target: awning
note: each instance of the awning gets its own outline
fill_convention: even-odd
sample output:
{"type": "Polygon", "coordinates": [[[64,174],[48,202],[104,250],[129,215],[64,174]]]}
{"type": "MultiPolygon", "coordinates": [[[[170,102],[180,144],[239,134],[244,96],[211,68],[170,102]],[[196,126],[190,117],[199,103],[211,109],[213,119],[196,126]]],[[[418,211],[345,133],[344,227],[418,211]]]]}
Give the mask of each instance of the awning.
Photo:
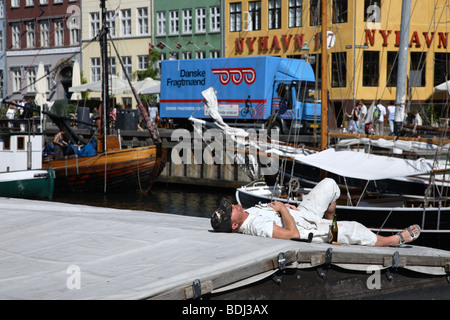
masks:
{"type": "Polygon", "coordinates": [[[301,157],[297,159],[299,162],[322,169],[335,174],[346,177],[368,180],[377,180],[408,176],[428,173],[432,170],[433,162],[422,158],[417,160],[410,160],[370,154],[361,152],[349,151],[337,151],[333,148],[310,155],[301,157]]]}

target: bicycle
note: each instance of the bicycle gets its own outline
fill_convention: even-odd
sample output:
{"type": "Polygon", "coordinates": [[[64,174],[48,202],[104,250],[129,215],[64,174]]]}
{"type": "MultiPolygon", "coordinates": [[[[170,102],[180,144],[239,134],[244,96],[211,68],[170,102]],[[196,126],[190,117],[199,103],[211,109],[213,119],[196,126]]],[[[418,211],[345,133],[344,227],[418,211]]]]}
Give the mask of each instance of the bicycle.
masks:
{"type": "Polygon", "coordinates": [[[245,103],[245,107],[241,110],[241,113],[242,117],[246,117],[248,114],[249,112],[250,114],[252,113],[254,109],[250,100],[250,96],[249,95],[245,103]]]}

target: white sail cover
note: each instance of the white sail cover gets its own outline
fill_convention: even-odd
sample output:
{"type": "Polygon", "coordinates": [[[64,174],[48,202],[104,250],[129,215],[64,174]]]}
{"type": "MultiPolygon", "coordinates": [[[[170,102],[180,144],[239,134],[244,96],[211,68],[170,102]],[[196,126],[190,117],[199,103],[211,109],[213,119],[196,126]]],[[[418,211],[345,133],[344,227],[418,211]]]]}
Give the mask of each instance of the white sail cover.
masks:
{"type": "Polygon", "coordinates": [[[367,180],[377,180],[408,176],[429,173],[433,168],[433,162],[425,159],[412,160],[381,156],[361,152],[349,151],[337,151],[334,149],[327,150],[299,158],[298,161],[342,176],[367,180]]]}

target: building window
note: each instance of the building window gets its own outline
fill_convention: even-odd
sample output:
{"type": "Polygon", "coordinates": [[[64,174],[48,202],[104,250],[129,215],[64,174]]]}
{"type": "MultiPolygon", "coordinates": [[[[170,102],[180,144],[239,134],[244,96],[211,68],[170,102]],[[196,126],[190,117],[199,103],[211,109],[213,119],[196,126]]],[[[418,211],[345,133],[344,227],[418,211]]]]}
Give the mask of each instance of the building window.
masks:
{"type": "Polygon", "coordinates": [[[35,46],[35,26],[34,22],[27,22],[26,25],[26,34],[27,44],[27,48],[34,48],[35,46]]]}
{"type": "Polygon", "coordinates": [[[230,6],[230,32],[236,32],[241,31],[241,24],[242,14],[241,7],[241,3],[231,3],[230,6]]]}
{"type": "Polygon", "coordinates": [[[108,11],[106,14],[106,24],[108,28],[108,31],[111,37],[115,37],[116,36],[115,29],[115,22],[116,16],[114,11],[108,11]]]}
{"type": "Polygon", "coordinates": [[[183,51],[182,58],[186,60],[187,59],[192,59],[192,52],[188,51],[184,52],[183,51]]]}
{"type": "Polygon", "coordinates": [[[79,44],[79,29],[75,28],[71,28],[70,31],[70,44],[72,45],[79,44]]]}
{"type": "Polygon", "coordinates": [[[332,53],[332,80],[331,78],[332,87],[346,87],[346,82],[347,72],[346,65],[347,67],[346,58],[346,52],[339,52],[335,53],[332,53]]]}
{"type": "Polygon", "coordinates": [[[435,53],[435,55],[434,62],[435,60],[434,69],[434,86],[436,86],[448,81],[447,76],[449,74],[450,70],[450,53],[435,53]]]}
{"type": "Polygon", "coordinates": [[[157,34],[158,36],[162,36],[166,34],[166,17],[165,12],[160,11],[162,12],[157,12],[157,34]]]}
{"type": "Polygon", "coordinates": [[[213,32],[220,32],[220,25],[221,21],[220,12],[220,7],[216,6],[210,8],[210,31],[213,32]]]}
{"type": "Polygon", "coordinates": [[[332,6],[333,13],[332,15],[333,23],[346,23],[348,19],[348,5],[347,0],[333,0],[333,8],[332,6]]]}
{"type": "Polygon", "coordinates": [[[40,22],[40,46],[43,47],[48,47],[49,45],[49,22],[47,21],[44,21],[40,22]]]}
{"type": "Polygon", "coordinates": [[[218,50],[211,50],[210,53],[210,58],[220,58],[220,51],[218,50]]]}
{"type": "Polygon", "coordinates": [[[15,49],[19,49],[20,47],[20,23],[13,23],[11,27],[12,27],[12,48],[15,49]]]}
{"type": "Polygon", "coordinates": [[[26,7],[34,6],[34,0],[27,0],[25,1],[26,7]]]}
{"type": "Polygon", "coordinates": [[[363,60],[363,86],[373,87],[377,87],[379,84],[379,51],[364,51],[363,60]]]}
{"type": "Polygon", "coordinates": [[[48,0],[40,0],[40,4],[43,5],[48,5],[48,0]]]}
{"type": "Polygon", "coordinates": [[[206,54],[205,51],[197,51],[196,54],[196,59],[204,59],[206,58],[206,54]]]}
{"type": "Polygon", "coordinates": [[[115,76],[117,76],[116,63],[116,57],[109,57],[108,60],[109,74],[115,76]]]}
{"type": "Polygon", "coordinates": [[[148,60],[147,56],[138,56],[138,70],[141,71],[147,70],[148,66],[148,60]]]}
{"type": "Polygon", "coordinates": [[[410,68],[409,75],[410,87],[425,87],[426,77],[426,54],[421,52],[410,52],[410,68]]]}
{"type": "Polygon", "coordinates": [[[310,26],[317,26],[321,24],[321,15],[320,11],[319,0],[310,0],[310,26]]]}
{"type": "Polygon", "coordinates": [[[249,4],[248,30],[250,31],[257,30],[261,30],[261,1],[250,1],[249,4]]]}
{"type": "Polygon", "coordinates": [[[35,92],[36,90],[35,86],[36,80],[36,69],[31,67],[31,68],[28,69],[26,75],[27,73],[27,92],[35,92]]]}
{"type": "Polygon", "coordinates": [[[196,10],[196,33],[205,33],[206,31],[206,9],[204,8],[199,8],[197,9],[196,10]]]}
{"type": "Polygon", "coordinates": [[[55,46],[63,46],[64,44],[64,26],[62,18],[57,20],[56,19],[54,24],[55,34],[55,46]]]}
{"type": "Polygon", "coordinates": [[[268,10],[269,16],[269,29],[280,29],[281,27],[281,0],[269,0],[269,12],[268,10]]]}
{"type": "Polygon", "coordinates": [[[101,69],[100,58],[91,58],[91,82],[100,81],[101,77],[101,69]]]}
{"type": "Polygon", "coordinates": [[[96,37],[99,33],[100,25],[99,13],[97,12],[92,12],[94,13],[90,13],[90,37],[92,38],[96,37]]]}
{"type": "Polygon", "coordinates": [[[13,92],[20,92],[21,90],[21,85],[22,73],[20,68],[13,68],[11,69],[12,75],[12,84],[13,92]]]}
{"type": "Polygon", "coordinates": [[[11,0],[11,7],[14,8],[19,8],[20,6],[20,0],[11,0]]]}
{"type": "Polygon", "coordinates": [[[302,0],[289,0],[289,28],[297,27],[301,27],[302,25],[302,0]]]}
{"type": "Polygon", "coordinates": [[[141,35],[145,35],[149,33],[148,16],[148,9],[146,8],[139,8],[137,9],[138,17],[138,34],[141,35]]]}
{"type": "Polygon", "coordinates": [[[130,79],[132,78],[132,57],[130,56],[126,56],[122,57],[123,66],[125,70],[123,70],[122,74],[122,78],[123,80],[127,80],[127,74],[130,79]],[[126,75],[125,73],[126,71],[126,75]]]}
{"type": "Polygon", "coordinates": [[[192,32],[192,9],[184,9],[182,12],[182,30],[183,34],[191,34],[192,32]]]}
{"type": "Polygon", "coordinates": [[[395,87],[397,84],[397,77],[398,63],[397,61],[398,57],[398,53],[397,51],[393,52],[391,51],[387,53],[387,76],[386,83],[387,87],[395,87]]]}
{"type": "Polygon", "coordinates": [[[131,34],[131,9],[124,9],[126,10],[121,10],[121,28],[122,36],[130,36],[131,34]]]}
{"type": "Polygon", "coordinates": [[[169,34],[172,35],[178,35],[179,33],[178,14],[178,10],[173,10],[175,11],[170,11],[169,16],[169,34]]]}

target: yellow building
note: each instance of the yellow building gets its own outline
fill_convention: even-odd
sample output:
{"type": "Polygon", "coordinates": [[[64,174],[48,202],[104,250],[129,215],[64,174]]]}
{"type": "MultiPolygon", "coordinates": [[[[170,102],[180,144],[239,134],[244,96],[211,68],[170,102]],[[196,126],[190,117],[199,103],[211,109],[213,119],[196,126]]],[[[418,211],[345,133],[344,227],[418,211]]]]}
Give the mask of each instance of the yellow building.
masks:
{"type": "MultiPolygon", "coordinates": [[[[106,1],[107,15],[107,22],[111,38],[121,57],[126,70],[132,81],[137,81],[136,71],[147,69],[147,59],[149,52],[150,37],[152,33],[151,15],[152,11],[151,4],[152,2],[148,0],[137,0],[130,2],[115,0],[106,1]]],[[[82,2],[82,69],[84,78],[89,82],[94,82],[101,79],[101,54],[99,40],[92,40],[97,36],[101,29],[101,11],[98,0],[87,0],[82,2]]],[[[113,45],[108,43],[108,51],[110,70],[110,74],[126,81],[126,76],[114,49],[113,45]]],[[[114,96],[117,105],[129,108],[136,108],[136,102],[133,96],[129,94],[127,95],[118,95],[114,96]]],[[[90,93],[90,98],[100,98],[102,93],[90,93]]]]}
{"type": "MultiPolygon", "coordinates": [[[[397,0],[328,0],[327,26],[329,43],[328,58],[328,82],[329,98],[333,105],[337,117],[341,122],[343,110],[350,111],[354,102],[363,99],[367,105],[380,98],[385,104],[396,99],[397,61],[401,20],[402,2],[397,0]]],[[[266,55],[309,59],[316,72],[316,77],[320,79],[320,33],[322,28],[320,14],[320,1],[284,0],[240,1],[226,0],[224,19],[225,57],[266,55]]],[[[447,2],[442,0],[436,1],[412,0],[410,27],[410,38],[409,59],[407,75],[408,91],[408,99],[423,106],[433,100],[434,87],[448,79],[448,71],[450,67],[448,18],[450,13],[447,2]]]]}

